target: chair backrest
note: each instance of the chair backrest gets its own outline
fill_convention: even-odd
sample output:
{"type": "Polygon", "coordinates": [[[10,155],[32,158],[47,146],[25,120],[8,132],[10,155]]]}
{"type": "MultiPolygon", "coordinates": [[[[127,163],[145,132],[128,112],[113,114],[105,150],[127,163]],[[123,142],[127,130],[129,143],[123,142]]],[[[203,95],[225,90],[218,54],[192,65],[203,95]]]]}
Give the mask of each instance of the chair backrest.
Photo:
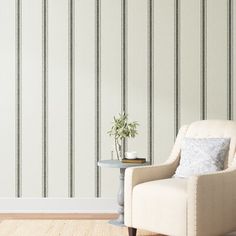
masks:
{"type": "Polygon", "coordinates": [[[236,121],[222,120],[203,120],[201,121],[197,121],[190,124],[185,130],[185,134],[183,135],[184,137],[199,138],[229,138],[231,139],[230,144],[230,148],[228,154],[227,158],[226,156],[225,164],[224,168],[228,168],[231,164],[235,156],[236,146],[236,121]]]}

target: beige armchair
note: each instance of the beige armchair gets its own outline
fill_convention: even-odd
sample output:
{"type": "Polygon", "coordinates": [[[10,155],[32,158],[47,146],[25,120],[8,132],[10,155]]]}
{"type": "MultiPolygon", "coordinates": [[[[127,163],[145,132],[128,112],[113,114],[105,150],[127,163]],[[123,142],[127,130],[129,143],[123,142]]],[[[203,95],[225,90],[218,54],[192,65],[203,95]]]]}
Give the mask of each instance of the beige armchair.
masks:
{"type": "Polygon", "coordinates": [[[125,224],[128,228],[130,236],[136,236],[136,229],[143,229],[167,235],[182,236],[211,236],[224,235],[229,232],[236,230],[236,166],[235,162],[236,136],[236,122],[232,121],[225,121],[210,120],[194,122],[188,126],[183,126],[179,132],[169,159],[165,164],[157,166],[140,167],[127,169],[125,175],[125,224]],[[219,172],[186,178],[171,178],[173,175],[178,165],[180,156],[180,144],[183,137],[203,138],[212,137],[227,137],[231,138],[229,153],[225,162],[225,169],[219,172]]]}

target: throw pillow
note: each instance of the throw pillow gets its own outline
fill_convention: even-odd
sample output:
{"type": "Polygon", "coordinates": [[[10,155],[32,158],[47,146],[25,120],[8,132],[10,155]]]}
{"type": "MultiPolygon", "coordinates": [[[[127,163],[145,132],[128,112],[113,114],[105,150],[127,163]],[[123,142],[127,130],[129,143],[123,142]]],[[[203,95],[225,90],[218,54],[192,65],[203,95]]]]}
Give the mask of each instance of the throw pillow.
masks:
{"type": "Polygon", "coordinates": [[[227,154],[228,154],[230,142],[230,138],[184,138],[181,147],[181,154],[180,163],[175,173],[174,177],[189,177],[194,175],[198,175],[210,173],[218,171],[223,170],[224,166],[224,161],[227,154]]]}

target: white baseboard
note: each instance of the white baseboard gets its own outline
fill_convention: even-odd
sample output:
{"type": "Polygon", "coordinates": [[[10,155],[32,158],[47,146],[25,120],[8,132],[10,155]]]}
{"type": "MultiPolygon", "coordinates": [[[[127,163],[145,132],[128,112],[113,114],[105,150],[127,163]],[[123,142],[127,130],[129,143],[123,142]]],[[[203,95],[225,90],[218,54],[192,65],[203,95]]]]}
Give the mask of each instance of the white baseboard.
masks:
{"type": "Polygon", "coordinates": [[[95,198],[91,199],[67,198],[20,198],[21,199],[13,198],[0,198],[0,213],[115,213],[117,208],[117,204],[115,199],[95,198]]]}

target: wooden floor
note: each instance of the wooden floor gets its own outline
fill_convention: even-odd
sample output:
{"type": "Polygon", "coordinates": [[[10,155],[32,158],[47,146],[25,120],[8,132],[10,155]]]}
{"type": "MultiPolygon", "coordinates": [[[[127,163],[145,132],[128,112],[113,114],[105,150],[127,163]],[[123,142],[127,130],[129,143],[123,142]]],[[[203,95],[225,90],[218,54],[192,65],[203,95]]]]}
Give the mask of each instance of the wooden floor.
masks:
{"type": "MultiPolygon", "coordinates": [[[[63,220],[53,219],[49,220],[49,219],[44,220],[34,219],[31,220],[27,219],[4,219],[1,216],[0,227],[0,236],[128,236],[127,229],[126,227],[119,227],[113,226],[107,223],[107,220],[81,219],[63,220]]],[[[162,236],[159,234],[155,234],[150,232],[138,230],[137,236],[162,236]]],[[[236,236],[236,233],[230,233],[232,234],[227,234],[227,236],[236,236]]],[[[11,218],[15,218],[12,215],[11,218]]],[[[54,217],[58,219],[58,216],[54,217]]]]}
{"type": "MultiPolygon", "coordinates": [[[[116,227],[111,225],[107,223],[107,220],[4,220],[0,222],[0,236],[127,236],[127,227],[116,227]]],[[[142,231],[138,231],[137,235],[141,236],[145,236],[158,235],[148,232],[142,231]]]]}

